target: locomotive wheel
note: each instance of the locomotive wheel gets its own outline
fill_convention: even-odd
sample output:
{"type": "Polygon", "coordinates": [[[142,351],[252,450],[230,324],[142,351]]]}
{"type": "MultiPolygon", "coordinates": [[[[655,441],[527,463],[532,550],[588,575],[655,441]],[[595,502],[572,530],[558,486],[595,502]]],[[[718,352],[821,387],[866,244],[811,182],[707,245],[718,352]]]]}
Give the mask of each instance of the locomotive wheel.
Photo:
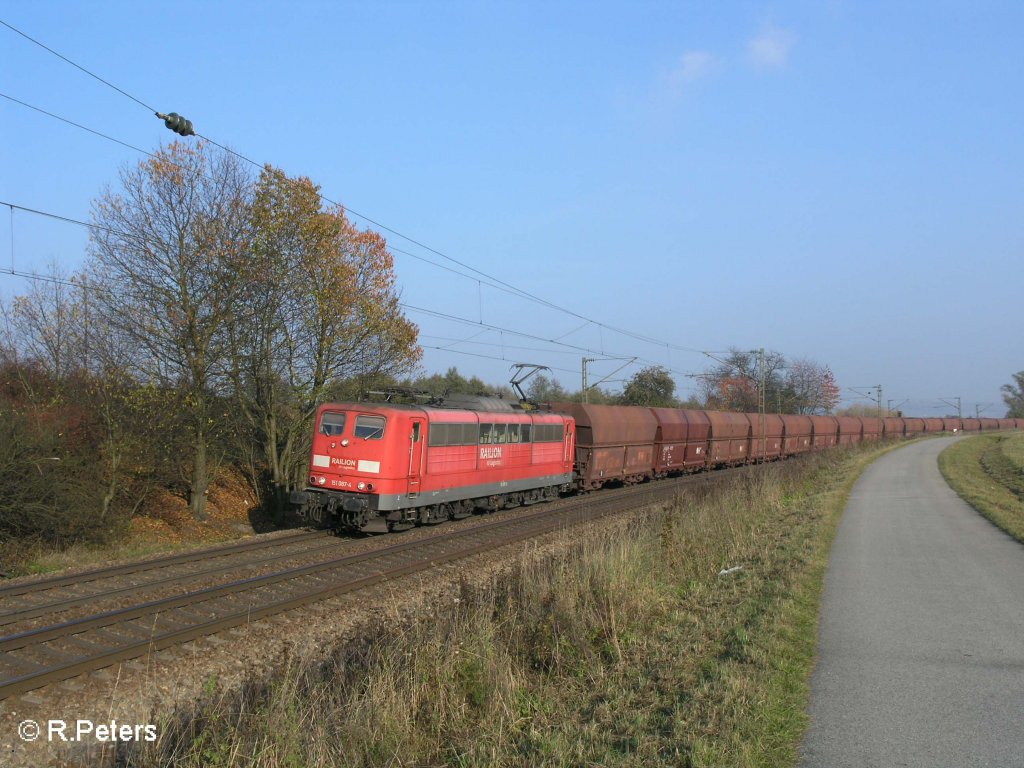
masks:
{"type": "Polygon", "coordinates": [[[448,504],[440,504],[425,508],[430,511],[424,512],[425,516],[424,524],[431,525],[436,525],[445,522],[449,519],[449,515],[447,511],[448,504]]]}

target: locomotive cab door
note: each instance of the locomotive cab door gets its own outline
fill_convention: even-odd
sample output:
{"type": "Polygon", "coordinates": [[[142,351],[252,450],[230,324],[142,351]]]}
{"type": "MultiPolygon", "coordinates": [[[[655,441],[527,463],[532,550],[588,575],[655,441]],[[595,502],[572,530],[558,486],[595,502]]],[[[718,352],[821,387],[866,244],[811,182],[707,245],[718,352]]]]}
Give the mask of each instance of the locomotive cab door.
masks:
{"type": "Polygon", "coordinates": [[[420,491],[422,470],[425,446],[424,435],[425,420],[421,418],[412,418],[410,429],[409,465],[407,474],[408,482],[407,494],[411,498],[415,498],[420,491]]]}

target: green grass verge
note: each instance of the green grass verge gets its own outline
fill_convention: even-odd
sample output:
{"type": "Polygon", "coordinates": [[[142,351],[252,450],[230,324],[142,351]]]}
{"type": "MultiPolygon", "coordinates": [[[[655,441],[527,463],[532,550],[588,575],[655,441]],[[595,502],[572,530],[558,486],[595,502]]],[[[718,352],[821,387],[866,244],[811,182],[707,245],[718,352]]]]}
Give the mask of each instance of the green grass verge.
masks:
{"type": "Polygon", "coordinates": [[[512,572],[483,585],[465,585],[431,616],[383,624],[364,638],[338,649],[327,663],[295,665],[237,690],[213,691],[162,722],[157,744],[141,744],[128,758],[131,765],[229,766],[438,765],[463,766],[794,766],[806,722],[810,674],[815,658],[819,600],[831,542],[851,487],[865,465],[892,446],[873,445],[850,451],[832,451],[764,468],[762,472],[683,497],[588,537],[566,534],[570,545],[558,555],[524,555],[512,572]]]}
{"type": "Polygon", "coordinates": [[[991,434],[976,436],[961,441],[943,451],[939,457],[939,467],[948,484],[969,504],[1000,528],[1018,540],[1024,543],[1024,432],[1012,432],[1007,434],[991,434]]]}

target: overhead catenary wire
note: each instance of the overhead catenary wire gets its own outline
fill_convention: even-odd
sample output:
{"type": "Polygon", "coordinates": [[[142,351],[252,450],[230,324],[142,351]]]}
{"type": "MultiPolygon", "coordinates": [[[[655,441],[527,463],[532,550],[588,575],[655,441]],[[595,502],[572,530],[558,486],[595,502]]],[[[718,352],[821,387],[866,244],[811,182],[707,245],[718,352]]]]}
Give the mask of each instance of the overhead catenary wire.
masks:
{"type": "Polygon", "coordinates": [[[10,24],[0,19],[0,24],[61,59],[67,63],[139,104],[148,110],[155,112],[155,109],[137,98],[80,65],[10,24]]]}
{"type": "MultiPolygon", "coordinates": [[[[637,361],[651,365],[660,365],[651,360],[618,352],[607,352],[589,347],[575,345],[538,335],[506,328],[488,323],[482,323],[472,319],[421,307],[414,306],[404,302],[400,302],[400,306],[410,311],[425,314],[436,318],[489,329],[537,341],[558,345],[579,353],[607,355],[620,360],[632,357],[637,361]]],[[[665,369],[670,372],[682,376],[686,376],[684,372],[672,369],[665,369]]]]}
{"type": "MultiPolygon", "coordinates": [[[[489,323],[484,323],[468,318],[410,304],[406,302],[399,302],[400,306],[406,310],[473,327],[515,336],[554,345],[569,350],[575,354],[606,354],[593,348],[561,341],[560,337],[550,338],[489,323]]],[[[20,205],[0,199],[0,205],[8,206],[12,210],[18,210],[80,226],[89,229],[93,229],[128,239],[144,239],[136,235],[78,219],[20,205]]],[[[3,270],[4,273],[32,279],[45,279],[52,282],[81,287],[81,284],[70,280],[55,278],[14,270],[12,264],[12,270],[3,270]]],[[[427,348],[473,355],[479,357],[489,357],[484,355],[448,348],[435,347],[428,345],[420,345],[427,348]]],[[[632,357],[639,361],[653,365],[657,363],[640,357],[611,352],[621,359],[632,357]]],[[[686,375],[679,371],[669,370],[673,374],[686,375]]],[[[493,357],[498,361],[506,358],[493,357]]],[[[89,290],[98,290],[93,285],[89,290]]],[[[505,346],[503,342],[499,346],[505,346]]]]}
{"type": "Polygon", "coordinates": [[[37,106],[33,105],[9,95],[5,93],[0,93],[1,97],[26,108],[40,113],[49,117],[100,137],[107,140],[151,157],[156,157],[153,153],[101,132],[83,125],[37,106]]]}
{"type": "MultiPolygon", "coordinates": [[[[523,298],[518,292],[493,282],[480,279],[417,254],[397,248],[389,243],[389,251],[406,255],[436,267],[475,281],[480,289],[484,285],[523,298]]],[[[114,230],[65,216],[1,201],[0,204],[8,205],[12,209],[17,209],[62,221],[72,223],[118,235],[130,239],[140,239],[138,235],[114,230]]],[[[0,95],[28,108],[73,126],[155,158],[154,154],[55,114],[0,93],[0,95]]],[[[596,325],[600,331],[604,326],[596,321],[586,319],[583,324],[550,341],[555,344],[560,339],[573,334],[589,325],[596,325]]],[[[591,348],[576,348],[594,355],[598,351],[591,348]]],[[[482,323],[482,293],[479,297],[480,322],[482,323]]],[[[601,333],[600,354],[606,354],[603,345],[603,333],[601,333]]],[[[652,361],[636,358],[654,365],[658,364],[652,361]]],[[[17,274],[13,269],[5,272],[9,274],[17,274]]],[[[18,276],[29,277],[29,272],[18,276]]],[[[680,373],[670,368],[671,372],[680,373]]],[[[665,344],[666,348],[672,345],[665,344]]]]}
{"type": "MultiPolygon", "coordinates": [[[[18,105],[84,131],[152,158],[158,157],[154,153],[45,109],[4,93],[0,91],[0,97],[18,105]]],[[[417,260],[453,274],[458,275],[503,292],[523,298],[521,294],[506,287],[490,281],[481,279],[418,254],[397,247],[389,242],[388,250],[417,260]]],[[[337,205],[325,197],[320,195],[321,199],[332,204],[337,205]]],[[[355,213],[341,206],[348,213],[355,213]]],[[[63,218],[58,215],[53,218],[63,218]]]]}
{"type": "MultiPolygon", "coordinates": [[[[601,322],[527,291],[451,256],[378,220],[320,194],[321,199],[330,204],[344,208],[346,212],[370,224],[377,229],[389,233],[493,282],[520,297],[562,313],[567,314],[596,325],[600,331],[607,330],[632,339],[680,351],[700,353],[701,350],[676,344],[601,322]]],[[[155,108],[13,26],[0,20],[4,26],[138,104],[160,118],[161,113],[155,108]]],[[[258,168],[263,168],[264,164],[259,163],[243,154],[203,134],[196,132],[198,137],[258,168]]],[[[99,132],[84,128],[102,136],[99,132]]],[[[601,347],[604,342],[602,334],[601,347]]]]}

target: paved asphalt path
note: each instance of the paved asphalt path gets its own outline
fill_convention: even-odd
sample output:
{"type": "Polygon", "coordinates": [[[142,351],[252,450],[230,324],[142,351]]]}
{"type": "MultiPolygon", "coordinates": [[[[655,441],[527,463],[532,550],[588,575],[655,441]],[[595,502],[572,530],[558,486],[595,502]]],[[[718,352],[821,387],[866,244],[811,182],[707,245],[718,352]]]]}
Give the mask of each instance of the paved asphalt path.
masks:
{"type": "Polygon", "coordinates": [[[810,727],[802,747],[802,766],[809,768],[935,766],[1024,766],[1024,547],[994,527],[955,495],[938,472],[936,457],[953,439],[926,440],[891,452],[872,464],[854,486],[835,540],[825,581],[819,643],[819,661],[811,682],[810,727]]]}

